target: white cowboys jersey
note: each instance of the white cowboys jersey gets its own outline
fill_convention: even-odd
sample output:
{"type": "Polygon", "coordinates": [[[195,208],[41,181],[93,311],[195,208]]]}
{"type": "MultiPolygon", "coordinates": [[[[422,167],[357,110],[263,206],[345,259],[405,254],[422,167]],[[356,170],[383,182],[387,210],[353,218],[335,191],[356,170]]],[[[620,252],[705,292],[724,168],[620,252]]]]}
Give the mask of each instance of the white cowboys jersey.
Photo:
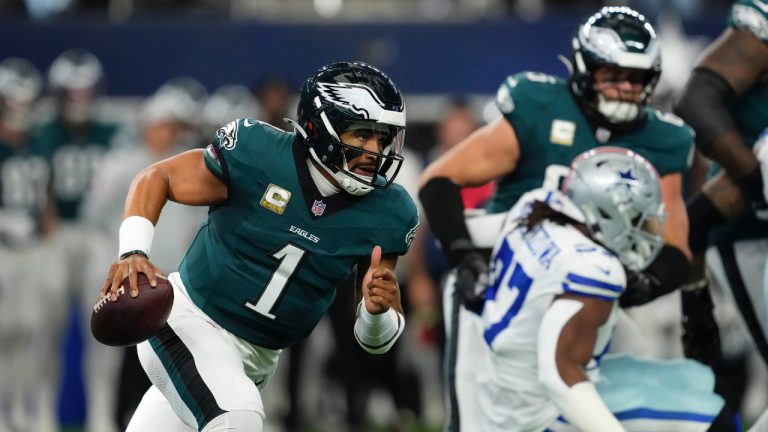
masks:
{"type": "MultiPolygon", "coordinates": [[[[542,431],[554,422],[560,413],[553,403],[549,401],[545,388],[539,383],[537,354],[538,334],[542,318],[556,296],[567,293],[614,301],[619,297],[625,288],[626,278],[623,266],[615,256],[571,226],[563,226],[547,221],[541,223],[527,233],[517,222],[525,215],[534,201],[545,201],[552,207],[578,220],[583,220],[583,215],[567,197],[558,191],[536,189],[525,194],[507,214],[502,233],[494,249],[491,265],[491,280],[485,305],[482,313],[483,337],[490,350],[479,368],[479,398],[487,429],[513,431],[542,431]]],[[[607,350],[617,315],[617,305],[609,319],[599,330],[593,358],[587,368],[591,377],[595,379],[600,358],[607,350]]]]}

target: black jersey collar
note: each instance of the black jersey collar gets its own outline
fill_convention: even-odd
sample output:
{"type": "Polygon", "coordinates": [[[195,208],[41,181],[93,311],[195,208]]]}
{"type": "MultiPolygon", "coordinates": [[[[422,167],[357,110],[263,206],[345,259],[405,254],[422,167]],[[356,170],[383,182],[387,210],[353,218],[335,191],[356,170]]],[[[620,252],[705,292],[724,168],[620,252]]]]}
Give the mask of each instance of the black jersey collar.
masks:
{"type": "Polygon", "coordinates": [[[357,197],[343,191],[327,197],[322,196],[310,174],[307,159],[310,157],[306,148],[299,139],[294,139],[292,146],[295,166],[301,191],[305,201],[309,214],[315,219],[335,213],[351,206],[359,202],[364,199],[366,195],[357,197]],[[313,207],[318,209],[324,205],[324,208],[320,214],[313,213],[313,207]]]}

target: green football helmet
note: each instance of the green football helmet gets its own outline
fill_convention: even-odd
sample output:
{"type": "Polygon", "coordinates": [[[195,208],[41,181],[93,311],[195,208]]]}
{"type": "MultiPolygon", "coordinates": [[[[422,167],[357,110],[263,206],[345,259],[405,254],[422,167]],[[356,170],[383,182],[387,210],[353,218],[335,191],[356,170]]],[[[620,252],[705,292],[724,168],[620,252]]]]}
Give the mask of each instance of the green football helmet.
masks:
{"type": "Polygon", "coordinates": [[[354,195],[363,195],[376,188],[388,188],[395,179],[403,160],[402,154],[405,125],[405,108],[401,94],[394,84],[384,73],[369,65],[361,62],[340,62],[323,67],[305,82],[301,88],[298,109],[298,123],[292,122],[298,134],[302,136],[312,158],[334,177],[345,191],[354,195]],[[342,142],[341,137],[344,131],[365,129],[384,138],[379,152],[373,152],[342,142]],[[376,163],[375,173],[369,176],[351,171],[348,162],[364,152],[375,157],[376,163]]]}
{"type": "Polygon", "coordinates": [[[40,95],[43,84],[40,73],[36,67],[29,61],[21,58],[11,57],[0,62],[0,120],[4,123],[5,127],[15,131],[27,131],[31,125],[34,106],[40,95]]]}
{"type": "Polygon", "coordinates": [[[83,49],[72,49],[65,51],[56,58],[51,65],[48,72],[48,83],[56,102],[58,114],[65,123],[76,125],[88,123],[94,115],[95,103],[102,93],[104,74],[102,65],[98,58],[92,53],[83,49]]]}
{"type": "Polygon", "coordinates": [[[603,8],[583,22],[578,28],[572,40],[572,66],[570,82],[573,93],[584,100],[590,108],[590,113],[612,124],[623,124],[630,123],[641,117],[642,109],[647,103],[659,79],[661,72],[661,55],[659,43],[653,28],[643,15],[627,7],[612,7],[603,8]],[[637,103],[624,101],[608,100],[595,88],[594,71],[604,65],[624,70],[633,76],[633,81],[640,81],[643,85],[641,100],[637,103]]]}

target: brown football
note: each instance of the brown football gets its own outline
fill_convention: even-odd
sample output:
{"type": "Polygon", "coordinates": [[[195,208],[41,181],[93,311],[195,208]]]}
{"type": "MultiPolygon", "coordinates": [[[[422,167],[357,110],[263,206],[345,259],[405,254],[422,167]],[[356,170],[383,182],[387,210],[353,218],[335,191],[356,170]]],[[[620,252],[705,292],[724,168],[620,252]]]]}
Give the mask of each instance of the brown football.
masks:
{"type": "Polygon", "coordinates": [[[118,291],[117,301],[111,302],[108,295],[101,297],[93,307],[91,319],[91,330],[94,337],[101,343],[112,346],[130,346],[135,345],[147,339],[157,333],[165,324],[171,311],[174,296],[172,287],[169,281],[161,276],[157,276],[157,287],[151,287],[145,274],[139,273],[137,278],[139,294],[136,298],[130,297],[128,277],[124,279],[118,291]]]}

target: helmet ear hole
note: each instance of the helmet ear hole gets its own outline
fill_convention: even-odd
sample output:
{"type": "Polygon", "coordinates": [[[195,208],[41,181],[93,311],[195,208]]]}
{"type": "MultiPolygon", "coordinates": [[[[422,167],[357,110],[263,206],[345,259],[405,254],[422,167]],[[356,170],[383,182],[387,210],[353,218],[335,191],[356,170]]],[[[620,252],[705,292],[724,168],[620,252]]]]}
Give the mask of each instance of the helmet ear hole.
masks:
{"type": "Polygon", "coordinates": [[[598,212],[602,219],[611,219],[611,217],[609,213],[602,208],[598,207],[598,212]]]}

